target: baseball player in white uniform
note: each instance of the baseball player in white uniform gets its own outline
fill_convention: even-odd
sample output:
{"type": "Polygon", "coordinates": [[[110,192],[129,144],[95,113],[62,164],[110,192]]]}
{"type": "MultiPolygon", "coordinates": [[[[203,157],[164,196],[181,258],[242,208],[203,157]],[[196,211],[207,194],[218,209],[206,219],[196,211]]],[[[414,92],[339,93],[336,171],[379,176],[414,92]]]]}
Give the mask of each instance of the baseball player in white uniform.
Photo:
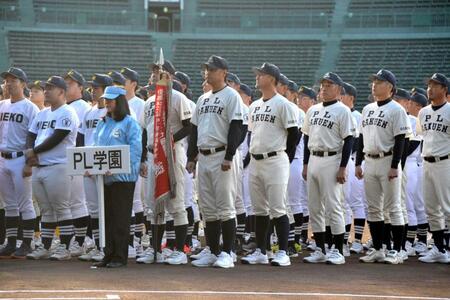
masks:
{"type": "Polygon", "coordinates": [[[304,258],[304,262],[317,263],[326,262],[332,264],[344,264],[343,247],[345,228],[344,200],[342,198],[342,186],[347,179],[346,169],[351,153],[355,131],[355,124],[350,109],[338,101],[343,85],[342,79],[336,74],[331,72],[325,74],[321,80],[320,91],[324,102],[312,106],[307,112],[302,130],[305,135],[303,178],[307,181],[310,218],[312,228],[317,247],[311,256],[304,258]],[[326,255],[325,248],[325,225],[327,220],[329,222],[335,248],[326,255]]]}
{"type": "Polygon", "coordinates": [[[205,224],[205,233],[208,249],[201,257],[191,263],[198,267],[205,267],[212,266],[224,268],[234,268],[234,260],[232,256],[232,252],[236,231],[236,216],[235,203],[237,186],[236,173],[233,169],[237,166],[234,161],[237,148],[242,141],[243,131],[244,105],[238,92],[226,84],[226,79],[228,68],[228,62],[223,58],[213,54],[203,66],[206,81],[211,85],[212,90],[202,95],[198,100],[192,119],[193,129],[189,140],[187,169],[190,173],[194,172],[197,157],[198,163],[198,183],[199,203],[205,224]],[[222,231],[223,247],[221,252],[219,247],[220,235],[222,231]]]}
{"type": "Polygon", "coordinates": [[[405,137],[411,134],[410,122],[405,110],[397,103],[392,100],[396,86],[396,79],[393,73],[382,68],[377,74],[372,75],[372,93],[376,101],[365,106],[362,113],[363,117],[360,129],[359,144],[357,154],[355,174],[360,179],[364,178],[365,191],[368,207],[368,213],[367,218],[370,223],[370,230],[374,246],[367,254],[359,259],[363,262],[383,262],[391,264],[398,264],[404,262],[399,254],[404,234],[404,217],[402,212],[401,195],[401,186],[402,170],[399,164],[404,151],[405,137]],[[388,251],[386,256],[382,248],[382,242],[384,231],[385,213],[389,217],[391,226],[394,249],[388,251]],[[365,156],[365,169],[363,174],[361,163],[365,156]]]}
{"type": "Polygon", "coordinates": [[[279,248],[270,264],[277,266],[289,266],[291,263],[286,251],[288,247],[289,225],[287,195],[287,189],[289,177],[289,163],[294,159],[296,145],[298,141],[298,112],[288,100],[276,92],[276,86],[280,77],[280,72],[277,66],[265,62],[260,68],[253,68],[256,75],[256,84],[262,93],[262,98],[250,104],[249,119],[249,131],[251,131],[250,151],[251,155],[250,167],[250,191],[253,208],[255,213],[256,225],[255,230],[257,247],[254,252],[241,259],[243,264],[268,264],[269,262],[266,252],[267,234],[270,224],[271,217],[276,228],[278,238],[279,248]]]}
{"type": "Polygon", "coordinates": [[[42,245],[26,256],[30,259],[43,259],[66,260],[72,258],[69,249],[71,237],[73,236],[73,225],[70,194],[72,189],[70,176],[66,175],[66,148],[75,146],[79,121],[75,110],[65,103],[66,82],[60,76],[52,76],[47,80],[45,90],[46,102],[50,104],[49,108],[43,110],[37,114],[29,130],[29,137],[34,147],[26,151],[27,163],[37,166],[33,171],[32,180],[33,192],[41,210],[42,220],[42,245]],[[49,251],[56,226],[59,226],[61,243],[51,255],[49,251]]]}
{"type": "Polygon", "coordinates": [[[434,244],[433,248],[424,256],[419,258],[420,261],[428,263],[449,263],[449,256],[444,247],[444,235],[445,225],[450,226],[450,177],[448,176],[450,173],[450,103],[447,102],[446,96],[449,91],[449,80],[442,74],[436,73],[429,79],[427,93],[431,104],[422,109],[419,113],[419,117],[423,138],[423,143],[422,156],[424,161],[423,172],[423,189],[425,201],[425,205],[431,232],[433,233],[434,244]]]}
{"type": "Polygon", "coordinates": [[[0,75],[5,79],[5,86],[9,91],[10,99],[4,100],[0,102],[0,192],[5,205],[5,221],[7,244],[4,248],[0,250],[0,258],[6,258],[10,257],[23,258],[31,252],[31,242],[34,232],[34,224],[36,216],[31,195],[31,180],[30,173],[24,174],[25,159],[24,154],[26,147],[28,128],[39,110],[31,101],[25,98],[23,91],[27,81],[27,75],[21,69],[13,67],[0,75]],[[16,243],[20,218],[20,213],[22,217],[23,239],[20,248],[16,249],[16,243]]]}

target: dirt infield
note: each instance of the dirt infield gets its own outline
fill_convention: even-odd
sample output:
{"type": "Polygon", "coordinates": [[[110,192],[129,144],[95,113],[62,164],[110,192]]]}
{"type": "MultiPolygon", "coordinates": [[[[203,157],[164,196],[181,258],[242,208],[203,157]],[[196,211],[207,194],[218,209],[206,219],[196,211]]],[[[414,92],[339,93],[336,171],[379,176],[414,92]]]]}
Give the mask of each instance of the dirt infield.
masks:
{"type": "Polygon", "coordinates": [[[190,266],[138,265],[131,261],[125,269],[91,269],[90,264],[74,260],[65,262],[14,260],[0,260],[0,299],[175,299],[254,299],[329,299],[450,299],[450,265],[419,263],[415,257],[402,265],[366,264],[359,263],[356,256],[351,256],[345,265],[339,266],[305,264],[301,262],[301,258],[295,258],[291,267],[283,268],[268,266],[251,266],[238,264],[235,268],[230,270],[206,268],[201,269],[190,266]]]}

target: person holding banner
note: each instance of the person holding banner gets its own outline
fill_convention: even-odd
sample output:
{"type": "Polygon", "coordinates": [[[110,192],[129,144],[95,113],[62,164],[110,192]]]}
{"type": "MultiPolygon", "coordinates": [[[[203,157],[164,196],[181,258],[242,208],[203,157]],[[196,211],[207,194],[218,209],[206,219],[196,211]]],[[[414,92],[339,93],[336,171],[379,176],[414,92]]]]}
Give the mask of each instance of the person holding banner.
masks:
{"type": "Polygon", "coordinates": [[[108,86],[102,96],[106,102],[107,114],[97,126],[95,137],[95,146],[130,145],[130,165],[131,173],[127,174],[117,174],[111,175],[108,171],[104,179],[105,215],[105,234],[106,242],[104,250],[104,257],[102,261],[94,264],[97,267],[104,267],[113,268],[122,267],[127,264],[128,254],[128,245],[130,222],[135,184],[138,179],[142,149],[142,132],[140,127],[136,120],[130,116],[130,111],[126,97],[126,92],[123,88],[115,86],[108,86]]]}

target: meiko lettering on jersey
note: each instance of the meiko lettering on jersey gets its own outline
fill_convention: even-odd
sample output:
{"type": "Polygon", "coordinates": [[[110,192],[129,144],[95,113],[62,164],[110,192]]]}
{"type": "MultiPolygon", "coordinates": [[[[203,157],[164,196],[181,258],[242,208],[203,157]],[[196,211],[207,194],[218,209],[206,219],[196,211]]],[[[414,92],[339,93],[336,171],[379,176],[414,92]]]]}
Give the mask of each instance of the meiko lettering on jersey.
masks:
{"type": "Polygon", "coordinates": [[[16,152],[24,150],[26,147],[26,139],[29,127],[35,116],[40,111],[29,99],[24,99],[13,103],[8,99],[0,102],[0,151],[5,152],[16,152]]]}
{"type": "Polygon", "coordinates": [[[450,132],[449,128],[450,124],[450,103],[443,104],[443,106],[436,110],[432,109],[431,105],[424,107],[419,113],[419,119],[422,131],[423,139],[423,143],[422,156],[426,157],[430,156],[439,157],[445,156],[450,154],[450,132]]]}
{"type": "MultiPolygon", "coordinates": [[[[73,101],[68,105],[74,109],[77,115],[79,121],[84,120],[84,117],[87,112],[91,109],[91,107],[87,102],[82,99],[77,100],[73,101]]],[[[81,122],[80,125],[81,127],[81,122]]]]}
{"type": "Polygon", "coordinates": [[[106,108],[99,108],[97,106],[93,107],[85,114],[84,119],[79,130],[80,133],[84,135],[84,146],[93,146],[94,144],[94,138],[96,129],[98,124],[101,120],[106,114],[107,113],[106,108]]]}
{"type": "Polygon", "coordinates": [[[76,142],[77,130],[80,122],[75,111],[71,106],[65,104],[53,111],[49,108],[44,109],[38,113],[33,121],[29,131],[37,135],[34,146],[38,146],[51,136],[52,136],[57,129],[71,131],[63,140],[63,141],[53,148],[48,151],[38,154],[39,164],[42,165],[47,165],[63,163],[67,163],[66,148],[75,146],[76,142]]]}
{"type": "Polygon", "coordinates": [[[250,153],[255,154],[262,154],[275,151],[282,151],[286,149],[287,135],[287,128],[298,127],[298,112],[288,100],[279,94],[277,94],[270,99],[265,101],[261,99],[254,102],[250,105],[249,124],[249,129],[252,133],[250,144],[250,153]]]}

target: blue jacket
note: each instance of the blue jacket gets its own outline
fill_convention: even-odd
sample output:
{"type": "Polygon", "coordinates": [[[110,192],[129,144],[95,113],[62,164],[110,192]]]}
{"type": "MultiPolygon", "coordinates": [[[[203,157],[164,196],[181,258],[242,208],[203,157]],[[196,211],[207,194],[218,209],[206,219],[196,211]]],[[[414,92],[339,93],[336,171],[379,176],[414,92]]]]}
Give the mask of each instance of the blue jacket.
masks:
{"type": "Polygon", "coordinates": [[[94,140],[96,146],[103,146],[126,145],[130,145],[130,164],[131,174],[116,174],[109,176],[104,176],[104,180],[105,184],[110,184],[114,182],[136,182],[138,178],[139,174],[142,149],[142,132],[140,127],[136,120],[131,117],[128,115],[121,121],[117,121],[107,116],[97,125],[94,140]]]}

